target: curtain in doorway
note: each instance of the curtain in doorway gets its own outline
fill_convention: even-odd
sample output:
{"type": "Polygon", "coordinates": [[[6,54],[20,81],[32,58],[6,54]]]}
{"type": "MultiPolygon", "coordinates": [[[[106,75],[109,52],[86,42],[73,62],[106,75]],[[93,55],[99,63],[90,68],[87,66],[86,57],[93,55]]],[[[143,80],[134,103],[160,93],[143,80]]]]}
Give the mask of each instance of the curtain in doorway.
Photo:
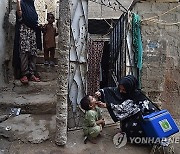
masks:
{"type": "Polygon", "coordinates": [[[87,81],[87,94],[91,95],[95,95],[94,94],[98,89],[99,91],[100,85],[100,73],[101,61],[103,53],[104,42],[102,41],[94,41],[90,39],[88,43],[89,44],[88,51],[88,64],[87,81]]]}

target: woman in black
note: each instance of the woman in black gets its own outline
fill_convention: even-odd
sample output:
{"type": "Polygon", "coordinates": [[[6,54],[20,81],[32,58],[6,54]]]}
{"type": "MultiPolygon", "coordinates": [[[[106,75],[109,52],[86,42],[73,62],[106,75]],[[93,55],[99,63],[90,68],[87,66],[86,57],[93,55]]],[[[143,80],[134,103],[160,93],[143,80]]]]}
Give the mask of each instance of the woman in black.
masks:
{"type": "Polygon", "coordinates": [[[128,75],[124,77],[119,81],[118,87],[109,87],[102,89],[95,93],[96,96],[100,98],[101,101],[106,103],[107,104],[100,103],[99,105],[102,107],[107,107],[108,110],[114,122],[121,121],[121,128],[123,132],[126,132],[127,137],[141,137],[145,136],[144,132],[141,126],[141,123],[142,115],[145,115],[154,112],[159,109],[141,92],[141,91],[138,87],[138,82],[136,78],[132,75],[128,75]],[[126,106],[125,108],[130,107],[129,111],[128,109],[129,115],[121,113],[119,112],[117,113],[114,111],[119,109],[119,107],[126,106]],[[131,112],[132,110],[136,110],[136,112],[131,112]]]}

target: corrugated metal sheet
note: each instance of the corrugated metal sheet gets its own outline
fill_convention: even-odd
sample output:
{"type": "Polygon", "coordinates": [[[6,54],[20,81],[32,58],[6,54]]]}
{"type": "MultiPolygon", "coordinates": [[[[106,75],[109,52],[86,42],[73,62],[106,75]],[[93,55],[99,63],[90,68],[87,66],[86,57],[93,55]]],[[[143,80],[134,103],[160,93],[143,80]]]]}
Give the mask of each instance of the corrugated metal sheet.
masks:
{"type": "Polygon", "coordinates": [[[87,61],[87,35],[88,31],[87,27],[88,19],[87,15],[88,11],[88,1],[86,0],[70,0],[71,20],[71,35],[70,62],[70,67],[69,65],[70,70],[69,75],[70,75],[69,80],[69,98],[70,102],[69,111],[69,118],[68,123],[69,121],[69,127],[78,127],[80,124],[81,114],[81,110],[79,110],[79,105],[80,101],[85,94],[86,92],[86,81],[87,61]]]}

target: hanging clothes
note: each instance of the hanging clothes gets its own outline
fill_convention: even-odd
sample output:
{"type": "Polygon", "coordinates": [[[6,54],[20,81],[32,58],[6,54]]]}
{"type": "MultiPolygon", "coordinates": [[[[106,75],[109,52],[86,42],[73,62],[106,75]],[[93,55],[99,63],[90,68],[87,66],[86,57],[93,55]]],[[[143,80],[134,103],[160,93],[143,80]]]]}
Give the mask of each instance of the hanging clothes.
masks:
{"type": "Polygon", "coordinates": [[[90,95],[94,95],[95,92],[99,90],[100,86],[100,71],[101,61],[103,53],[104,42],[102,41],[95,41],[91,40],[89,41],[88,56],[88,64],[87,81],[87,93],[90,95]]]}
{"type": "Polygon", "coordinates": [[[135,49],[135,62],[137,66],[138,70],[138,74],[139,88],[141,88],[141,77],[140,79],[141,75],[142,66],[143,50],[142,44],[141,29],[141,23],[139,15],[138,15],[134,13],[133,12],[132,19],[132,27],[133,45],[135,49]]]}
{"type": "Polygon", "coordinates": [[[136,58],[137,66],[141,71],[142,67],[142,62],[143,50],[142,43],[141,32],[141,28],[140,19],[139,15],[138,15],[134,13],[133,14],[132,24],[133,30],[133,44],[135,48],[136,52],[136,58]]]}

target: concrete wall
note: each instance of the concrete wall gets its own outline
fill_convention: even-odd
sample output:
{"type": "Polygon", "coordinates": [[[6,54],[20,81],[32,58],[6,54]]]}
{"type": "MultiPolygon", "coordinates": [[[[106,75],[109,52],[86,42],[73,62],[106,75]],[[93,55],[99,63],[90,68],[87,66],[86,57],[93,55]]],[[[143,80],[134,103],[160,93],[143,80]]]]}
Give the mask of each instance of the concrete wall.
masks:
{"type": "MultiPolygon", "coordinates": [[[[162,107],[167,109],[175,116],[180,116],[180,73],[180,25],[166,25],[154,23],[149,21],[150,22],[142,22],[142,31],[144,51],[143,64],[142,79],[142,83],[143,89],[155,102],[162,103],[162,107]]],[[[144,19],[158,15],[163,13],[179,5],[179,2],[170,2],[170,0],[166,1],[160,0],[156,2],[153,0],[135,4],[134,11],[137,13],[144,19]]],[[[180,6],[172,11],[158,18],[159,20],[163,20],[169,23],[173,23],[180,22],[180,6]]]]}
{"type": "Polygon", "coordinates": [[[1,0],[0,3],[0,11],[1,9],[0,14],[0,87],[4,86],[5,82],[4,84],[4,73],[3,73],[4,71],[3,66],[5,54],[5,40],[4,42],[5,38],[5,33],[3,28],[4,24],[4,19],[5,13],[7,9],[6,10],[7,6],[7,3],[8,1],[1,0]]]}
{"type": "MultiPolygon", "coordinates": [[[[97,3],[90,1],[88,3],[88,18],[91,19],[103,19],[101,18],[108,19],[119,19],[120,15],[121,17],[122,11],[118,9],[115,10],[111,8],[104,5],[101,5],[97,3]]],[[[127,0],[123,1],[121,0],[121,1],[119,0],[124,7],[127,8],[129,7],[132,1],[133,0],[127,0]]],[[[115,0],[111,0],[111,3],[115,2],[115,0]]],[[[118,6],[116,5],[112,5],[113,7],[118,6]]],[[[99,2],[101,0],[95,0],[99,2]]],[[[109,1],[105,1],[105,5],[106,3],[107,2],[109,1]]]]}

